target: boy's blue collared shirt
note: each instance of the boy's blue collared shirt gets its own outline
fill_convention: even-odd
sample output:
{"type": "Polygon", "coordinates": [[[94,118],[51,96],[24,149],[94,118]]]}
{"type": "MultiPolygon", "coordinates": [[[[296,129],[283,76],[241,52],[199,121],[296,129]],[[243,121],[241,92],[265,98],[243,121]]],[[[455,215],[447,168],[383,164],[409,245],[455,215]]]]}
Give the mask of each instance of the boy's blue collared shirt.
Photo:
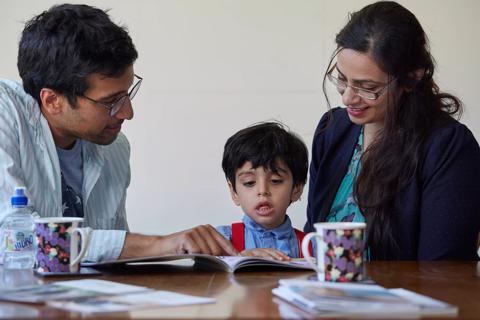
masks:
{"type": "MultiPolygon", "coordinates": [[[[285,220],[281,225],[276,228],[268,230],[261,226],[248,216],[245,214],[242,220],[245,226],[245,249],[264,248],[270,248],[279,250],[293,258],[299,258],[299,250],[295,233],[290,218],[286,215],[285,220]]],[[[232,231],[231,226],[220,226],[216,228],[226,239],[231,240],[232,238],[232,231]]]]}

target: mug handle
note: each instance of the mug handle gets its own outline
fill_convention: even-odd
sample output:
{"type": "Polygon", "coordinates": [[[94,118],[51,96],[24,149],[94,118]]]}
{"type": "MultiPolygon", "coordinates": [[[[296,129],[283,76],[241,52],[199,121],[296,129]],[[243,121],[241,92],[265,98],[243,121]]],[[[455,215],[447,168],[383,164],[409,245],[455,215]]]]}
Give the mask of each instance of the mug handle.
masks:
{"type": "Polygon", "coordinates": [[[309,248],[309,244],[312,239],[312,238],[317,237],[321,239],[321,236],[314,232],[313,232],[306,234],[302,241],[302,251],[303,255],[308,263],[310,264],[317,273],[322,273],[323,271],[318,266],[315,262],[314,258],[310,255],[309,248]]]}
{"type": "Polygon", "coordinates": [[[71,249],[70,266],[69,268],[72,273],[78,272],[81,259],[83,258],[88,248],[89,243],[90,239],[91,228],[87,227],[88,228],[75,228],[72,233],[71,244],[71,249]],[[78,254],[78,241],[75,239],[79,239],[76,234],[77,232],[81,239],[81,249],[78,254]]]}

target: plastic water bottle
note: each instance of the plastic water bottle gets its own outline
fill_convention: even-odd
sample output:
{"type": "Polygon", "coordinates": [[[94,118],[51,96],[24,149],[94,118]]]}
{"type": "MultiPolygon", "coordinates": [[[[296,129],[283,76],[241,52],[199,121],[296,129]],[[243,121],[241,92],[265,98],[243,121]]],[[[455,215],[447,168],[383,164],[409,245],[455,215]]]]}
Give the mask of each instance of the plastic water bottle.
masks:
{"type": "Polygon", "coordinates": [[[31,269],[35,263],[34,228],[34,220],[28,206],[28,199],[25,195],[25,187],[17,187],[11,199],[12,211],[5,219],[2,226],[4,248],[3,265],[5,269],[31,269]]]}

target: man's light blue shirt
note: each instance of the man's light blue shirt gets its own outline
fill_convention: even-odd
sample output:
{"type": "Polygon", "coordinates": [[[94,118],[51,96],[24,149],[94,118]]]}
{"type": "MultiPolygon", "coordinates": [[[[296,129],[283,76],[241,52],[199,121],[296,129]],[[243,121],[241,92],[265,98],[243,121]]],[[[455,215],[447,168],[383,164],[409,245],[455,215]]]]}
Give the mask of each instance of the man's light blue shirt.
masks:
{"type": "MultiPolygon", "coordinates": [[[[247,215],[244,215],[243,220],[245,227],[244,238],[245,236],[245,249],[266,248],[276,249],[286,254],[290,257],[295,258],[299,258],[299,251],[296,234],[289,218],[286,214],[285,220],[281,225],[273,229],[266,229],[257,223],[247,215]]],[[[216,228],[226,239],[231,241],[232,237],[232,231],[231,226],[220,226],[216,228]]]]}
{"type": "MultiPolygon", "coordinates": [[[[15,187],[25,186],[30,206],[42,217],[62,216],[61,174],[58,155],[48,123],[40,111],[37,101],[25,92],[19,83],[0,79],[0,224],[10,210],[10,197],[15,187]]],[[[121,133],[111,145],[101,146],[86,141],[82,142],[83,163],[83,179],[82,192],[84,211],[84,225],[93,229],[88,251],[84,260],[100,261],[117,259],[121,253],[128,228],[125,209],[126,191],[130,181],[130,146],[125,136],[121,133]]]]}

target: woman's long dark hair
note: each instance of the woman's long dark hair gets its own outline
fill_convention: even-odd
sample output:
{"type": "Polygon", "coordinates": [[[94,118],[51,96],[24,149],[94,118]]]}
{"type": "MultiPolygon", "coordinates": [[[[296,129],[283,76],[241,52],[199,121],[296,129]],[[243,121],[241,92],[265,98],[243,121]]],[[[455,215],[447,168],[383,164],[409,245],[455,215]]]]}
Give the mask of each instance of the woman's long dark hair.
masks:
{"type": "Polygon", "coordinates": [[[415,16],[405,8],[395,2],[383,1],[371,4],[352,14],[347,24],[336,36],[337,49],[335,55],[343,49],[350,49],[371,55],[379,66],[391,79],[395,78],[398,86],[406,88],[397,103],[387,103],[383,129],[362,156],[362,166],[354,187],[354,196],[367,221],[368,244],[375,259],[384,259],[390,257],[396,246],[393,234],[393,224],[397,213],[395,203],[396,196],[408,183],[417,172],[422,153],[422,147],[433,127],[441,122],[452,121],[455,114],[461,116],[462,108],[460,100],[449,94],[440,92],[433,79],[434,69],[434,62],[429,50],[427,36],[415,16]],[[423,76],[415,77],[416,70],[424,70],[423,76]]]}

